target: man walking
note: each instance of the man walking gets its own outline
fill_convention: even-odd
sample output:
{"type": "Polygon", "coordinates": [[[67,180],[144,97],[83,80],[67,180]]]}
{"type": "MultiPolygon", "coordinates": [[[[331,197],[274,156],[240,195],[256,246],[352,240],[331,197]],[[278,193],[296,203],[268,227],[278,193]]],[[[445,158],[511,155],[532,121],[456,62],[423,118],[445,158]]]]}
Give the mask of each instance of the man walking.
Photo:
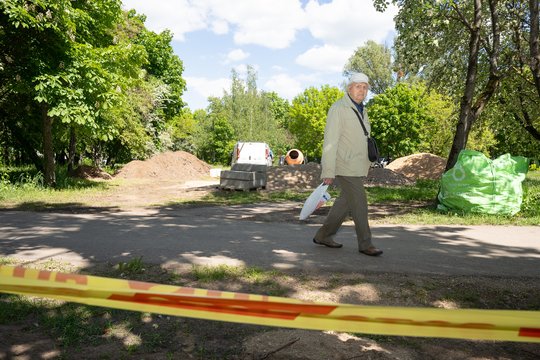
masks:
{"type": "Polygon", "coordinates": [[[380,256],[383,252],[372,244],[371,233],[368,220],[367,200],[362,177],[367,176],[371,162],[368,160],[367,140],[360,121],[363,121],[367,131],[371,131],[367,115],[363,103],[367,95],[369,87],[369,79],[364,73],[353,73],[349,79],[346,95],[334,103],[329,110],[324,135],[324,140],[321,164],[322,168],[321,178],[325,184],[330,185],[336,183],[340,189],[340,195],[335,201],[323,225],[317,232],[313,239],[314,243],[332,248],[341,248],[342,244],[336,242],[332,239],[341,226],[347,215],[351,214],[354,224],[360,253],[370,256],[380,256]]]}

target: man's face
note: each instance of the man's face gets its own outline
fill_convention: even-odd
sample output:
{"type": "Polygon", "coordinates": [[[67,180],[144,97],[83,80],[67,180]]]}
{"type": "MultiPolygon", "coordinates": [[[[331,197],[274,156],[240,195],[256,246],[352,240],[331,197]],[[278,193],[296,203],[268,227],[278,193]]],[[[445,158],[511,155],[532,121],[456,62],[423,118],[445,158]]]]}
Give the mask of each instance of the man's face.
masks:
{"type": "Polygon", "coordinates": [[[367,96],[369,85],[366,83],[353,83],[349,85],[348,90],[350,96],[356,103],[360,103],[364,101],[365,97],[367,96]]]}

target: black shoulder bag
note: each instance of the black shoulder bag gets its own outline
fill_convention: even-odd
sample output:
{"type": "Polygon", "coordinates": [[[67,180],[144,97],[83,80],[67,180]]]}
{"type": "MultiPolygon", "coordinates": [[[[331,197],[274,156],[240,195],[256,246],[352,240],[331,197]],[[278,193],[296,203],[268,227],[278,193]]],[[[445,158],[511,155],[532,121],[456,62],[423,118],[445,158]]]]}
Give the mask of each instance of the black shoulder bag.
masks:
{"type": "Polygon", "coordinates": [[[352,108],[353,112],[354,111],[358,118],[363,129],[364,133],[367,138],[368,152],[368,159],[372,162],[378,161],[379,157],[379,153],[377,144],[374,138],[370,137],[363,122],[362,118],[359,113],[356,109],[352,108]]]}

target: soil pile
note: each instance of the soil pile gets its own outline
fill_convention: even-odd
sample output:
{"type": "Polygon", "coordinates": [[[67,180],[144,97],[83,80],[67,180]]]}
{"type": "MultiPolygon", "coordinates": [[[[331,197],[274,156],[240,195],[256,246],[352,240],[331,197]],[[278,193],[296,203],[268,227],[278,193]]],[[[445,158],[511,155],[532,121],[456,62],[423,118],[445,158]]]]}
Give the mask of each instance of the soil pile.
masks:
{"type": "Polygon", "coordinates": [[[208,176],[211,168],[208,164],[189,153],[182,151],[166,152],[155,155],[149,159],[143,161],[139,160],[132,161],[125,165],[118,173],[116,177],[127,179],[159,179],[164,180],[168,179],[173,180],[177,180],[180,182],[200,179],[208,176]]]}
{"type": "Polygon", "coordinates": [[[390,169],[386,168],[370,168],[367,176],[365,180],[365,186],[403,186],[414,185],[414,181],[407,177],[390,169]]]}
{"type": "Polygon", "coordinates": [[[113,179],[111,175],[96,167],[85,165],[81,165],[72,171],[69,175],[76,178],[87,179],[101,178],[107,180],[113,179]]]}
{"type": "Polygon", "coordinates": [[[299,190],[314,189],[322,182],[320,178],[321,170],[320,164],[310,162],[306,164],[275,166],[268,167],[266,172],[267,176],[266,189],[270,191],[299,190]]]}
{"type": "Polygon", "coordinates": [[[396,159],[386,166],[386,168],[395,172],[403,175],[412,180],[425,179],[435,180],[440,179],[446,166],[446,159],[429,153],[419,153],[396,159]]]}
{"type": "MultiPolygon", "coordinates": [[[[309,190],[314,189],[323,182],[320,178],[321,172],[321,165],[316,163],[307,163],[309,164],[277,166],[267,168],[267,180],[266,189],[270,191],[297,190],[309,190]]],[[[370,168],[368,175],[365,180],[365,186],[394,186],[413,185],[414,181],[401,174],[386,168],[370,168]]]]}

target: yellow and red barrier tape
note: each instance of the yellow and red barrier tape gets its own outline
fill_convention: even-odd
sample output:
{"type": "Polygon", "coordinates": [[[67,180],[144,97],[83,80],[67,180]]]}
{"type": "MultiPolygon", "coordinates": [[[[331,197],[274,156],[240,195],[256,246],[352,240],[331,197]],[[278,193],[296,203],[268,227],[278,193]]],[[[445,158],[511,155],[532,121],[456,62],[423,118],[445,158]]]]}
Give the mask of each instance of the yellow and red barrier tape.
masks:
{"type": "Polygon", "coordinates": [[[19,267],[0,266],[0,292],[53,298],[91,305],[121,309],[203,319],[281,327],[388,335],[435,337],[530,342],[540,342],[540,311],[483,310],[465,309],[453,310],[429,308],[386,307],[308,302],[287,298],[200,289],[83,275],[44,271],[19,267]]]}

